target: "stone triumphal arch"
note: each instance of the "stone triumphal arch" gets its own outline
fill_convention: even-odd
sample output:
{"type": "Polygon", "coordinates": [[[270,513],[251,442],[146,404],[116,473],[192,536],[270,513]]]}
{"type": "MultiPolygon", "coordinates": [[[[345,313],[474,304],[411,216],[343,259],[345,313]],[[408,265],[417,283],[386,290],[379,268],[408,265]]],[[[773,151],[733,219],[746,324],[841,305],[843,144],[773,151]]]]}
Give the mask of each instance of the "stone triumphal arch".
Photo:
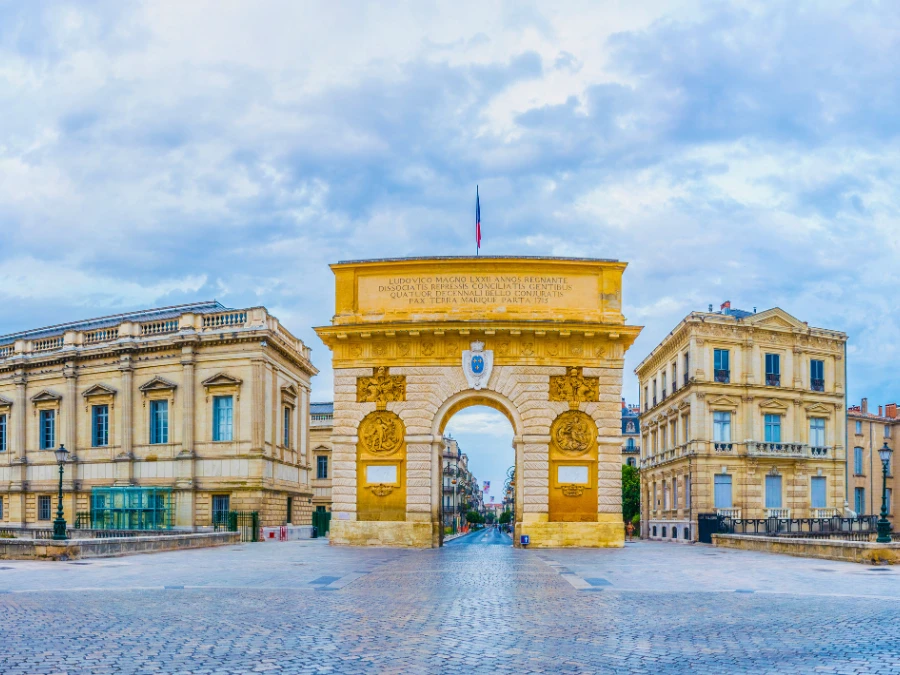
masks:
{"type": "Polygon", "coordinates": [[[621,310],[621,284],[625,263],[609,260],[557,258],[419,258],[342,262],[332,266],[336,283],[336,310],[331,325],[316,330],[333,353],[334,387],[332,544],[430,547],[441,545],[441,454],[443,428],[455,412],[472,405],[487,405],[504,413],[513,425],[516,460],[515,541],[527,533],[532,546],[622,546],[620,400],[624,355],[641,329],[626,325],[621,310]]]}

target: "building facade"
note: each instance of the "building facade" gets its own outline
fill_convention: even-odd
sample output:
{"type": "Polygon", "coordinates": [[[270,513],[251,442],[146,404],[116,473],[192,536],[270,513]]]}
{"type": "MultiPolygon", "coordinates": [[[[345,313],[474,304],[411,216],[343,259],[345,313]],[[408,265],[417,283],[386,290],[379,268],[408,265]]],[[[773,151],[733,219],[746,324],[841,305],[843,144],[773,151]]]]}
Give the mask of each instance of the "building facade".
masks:
{"type": "Polygon", "coordinates": [[[311,483],[313,492],[313,506],[316,511],[330,512],[332,501],[332,452],[331,437],[333,430],[333,402],[313,402],[310,407],[310,444],[312,455],[313,478],[311,483]]]}
{"type": "Polygon", "coordinates": [[[628,405],[623,398],[622,403],[621,420],[622,426],[621,430],[623,443],[622,448],[623,464],[638,467],[640,459],[640,405],[628,405]]]}
{"type": "Polygon", "coordinates": [[[262,307],[234,310],[215,302],[203,302],[59,325],[0,337],[0,499],[3,526],[47,527],[56,508],[58,472],[53,450],[64,444],[71,456],[64,469],[63,502],[66,521],[83,525],[101,510],[116,527],[143,527],[148,513],[167,527],[193,529],[208,527],[232,510],[259,512],[261,526],[309,522],[311,509],[308,455],[309,382],[314,373],[308,348],[262,307]],[[115,506],[109,500],[126,494],[128,503],[115,506]]]}
{"type": "Polygon", "coordinates": [[[883,470],[878,451],[885,443],[894,450],[889,467],[887,481],[887,496],[888,518],[894,523],[894,496],[898,487],[898,480],[893,468],[900,445],[896,442],[900,430],[900,418],[896,404],[878,405],[877,412],[869,411],[867,399],[863,398],[860,405],[848,407],[848,437],[847,470],[849,486],[848,499],[850,509],[861,515],[879,515],[882,508],[883,470]]]}
{"type": "Polygon", "coordinates": [[[719,312],[691,312],[637,367],[641,396],[641,536],[672,540],[697,540],[697,514],[714,513],[745,518],[782,517],[800,518],[842,514],[845,506],[845,333],[814,328],[777,308],[758,313],[732,309],[726,302],[719,312]]]}
{"type": "Polygon", "coordinates": [[[468,467],[468,456],[459,449],[458,441],[448,436],[444,438],[444,447],[442,453],[442,474],[443,478],[442,493],[442,522],[446,532],[451,531],[455,532],[460,526],[466,524],[466,515],[469,510],[483,511],[482,493],[477,480],[468,467]]]}

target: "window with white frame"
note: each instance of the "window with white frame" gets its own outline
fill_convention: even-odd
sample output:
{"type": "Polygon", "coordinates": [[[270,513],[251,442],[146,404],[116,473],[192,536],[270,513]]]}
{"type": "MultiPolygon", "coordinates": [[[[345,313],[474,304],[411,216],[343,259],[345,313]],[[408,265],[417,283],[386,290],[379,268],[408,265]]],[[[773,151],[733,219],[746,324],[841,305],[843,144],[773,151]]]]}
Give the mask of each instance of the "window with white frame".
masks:
{"type": "Polygon", "coordinates": [[[811,508],[826,508],[826,478],[824,477],[815,476],[811,478],[811,508]]]}
{"type": "Polygon", "coordinates": [[[866,513],[865,498],[865,488],[857,487],[854,490],[854,510],[856,513],[861,515],[866,513]]]}
{"type": "MultiPolygon", "coordinates": [[[[317,473],[316,475],[317,479],[328,479],[328,455],[317,455],[317,473]]],[[[447,484],[446,477],[445,479],[445,485],[447,484]]]]}
{"type": "Polygon", "coordinates": [[[5,452],[8,448],[8,431],[7,422],[8,417],[5,413],[0,416],[0,452],[5,452]]]}
{"type": "Polygon", "coordinates": [[[284,406],[283,411],[283,444],[285,448],[289,448],[292,446],[291,441],[291,417],[292,409],[288,406],[284,406]]]}
{"type": "Polygon", "coordinates": [[[731,412],[725,411],[713,411],[713,438],[714,442],[726,443],[731,442],[731,412]]]}
{"type": "Polygon", "coordinates": [[[56,410],[41,410],[39,416],[39,446],[41,450],[55,449],[56,429],[56,410]]]}
{"type": "Polygon", "coordinates": [[[672,484],[672,508],[677,510],[679,501],[678,490],[678,482],[677,477],[673,477],[672,484]]]}
{"type": "Polygon", "coordinates": [[[781,415],[777,414],[765,414],[764,419],[765,435],[764,440],[768,443],[781,443],[781,415]]]}
{"type": "Polygon", "coordinates": [[[814,391],[824,391],[824,361],[816,359],[810,359],[810,388],[814,391]]]}
{"type": "Polygon", "coordinates": [[[860,436],[863,432],[862,431],[862,421],[857,420],[855,423],[855,433],[860,436]]]}
{"type": "Polygon", "coordinates": [[[164,399],[150,400],[150,444],[164,444],[168,443],[168,430],[169,425],[168,410],[168,400],[164,399]]]}
{"type": "Polygon", "coordinates": [[[228,396],[217,396],[213,397],[213,441],[233,441],[233,396],[228,396]]]}
{"type": "Polygon", "coordinates": [[[690,476],[685,476],[684,482],[685,484],[685,508],[690,508],[692,495],[691,494],[691,480],[690,476]]]}
{"type": "Polygon", "coordinates": [[[51,513],[52,509],[51,504],[51,497],[47,495],[38,495],[38,514],[37,516],[38,520],[47,521],[51,519],[51,513]]]}
{"type": "Polygon", "coordinates": [[[810,418],[810,424],[809,445],[813,447],[823,447],[826,445],[825,432],[825,418],[810,418]]]}
{"type": "Polygon", "coordinates": [[[92,406],[92,447],[106,447],[109,443],[109,405],[96,405],[92,406]]]}
{"type": "Polygon", "coordinates": [[[863,452],[863,447],[854,447],[854,475],[864,475],[863,452]]]}
{"type": "Polygon", "coordinates": [[[890,438],[891,436],[891,428],[889,425],[885,425],[884,428],[884,438],[890,438]]]}

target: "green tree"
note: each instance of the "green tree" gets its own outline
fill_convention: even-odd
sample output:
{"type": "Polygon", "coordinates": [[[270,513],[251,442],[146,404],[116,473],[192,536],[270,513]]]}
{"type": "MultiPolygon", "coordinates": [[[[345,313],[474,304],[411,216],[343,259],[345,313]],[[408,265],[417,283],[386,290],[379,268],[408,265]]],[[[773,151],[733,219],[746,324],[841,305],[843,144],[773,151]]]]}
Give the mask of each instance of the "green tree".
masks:
{"type": "Polygon", "coordinates": [[[640,478],[638,468],[626,464],[622,466],[622,505],[623,519],[625,522],[632,521],[634,517],[639,515],[640,509],[640,478]]]}
{"type": "Polygon", "coordinates": [[[498,520],[499,524],[507,524],[511,521],[512,515],[510,511],[506,510],[501,513],[498,520]]]}
{"type": "Polygon", "coordinates": [[[484,522],[484,516],[483,516],[475,510],[469,510],[466,515],[466,519],[468,523],[473,524],[478,524],[484,522]]]}

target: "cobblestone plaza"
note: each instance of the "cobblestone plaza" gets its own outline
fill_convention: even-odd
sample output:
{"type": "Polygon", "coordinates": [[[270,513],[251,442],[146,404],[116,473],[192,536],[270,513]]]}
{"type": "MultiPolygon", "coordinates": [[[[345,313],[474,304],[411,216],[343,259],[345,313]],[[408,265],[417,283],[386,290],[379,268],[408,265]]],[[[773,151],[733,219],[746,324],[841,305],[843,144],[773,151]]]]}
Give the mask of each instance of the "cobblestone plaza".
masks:
{"type": "Polygon", "coordinates": [[[324,540],[250,544],[223,548],[66,563],[8,562],[0,563],[0,671],[6,675],[65,673],[580,673],[900,673],[900,570],[692,546],[629,541],[624,550],[514,550],[505,536],[490,531],[458,539],[437,550],[330,548],[324,540]]]}

